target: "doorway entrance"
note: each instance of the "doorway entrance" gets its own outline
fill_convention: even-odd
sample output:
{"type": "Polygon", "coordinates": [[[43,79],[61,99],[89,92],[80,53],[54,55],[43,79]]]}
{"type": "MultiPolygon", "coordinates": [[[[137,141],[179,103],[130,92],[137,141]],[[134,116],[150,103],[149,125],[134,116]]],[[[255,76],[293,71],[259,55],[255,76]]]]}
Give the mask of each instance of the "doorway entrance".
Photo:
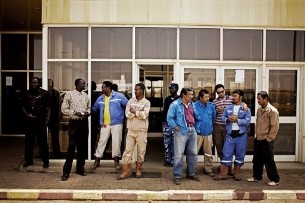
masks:
{"type": "Polygon", "coordinates": [[[162,163],[164,160],[164,154],[162,124],[165,120],[165,116],[163,113],[163,102],[165,98],[169,95],[169,85],[173,80],[173,65],[139,65],[139,82],[145,84],[146,89],[145,96],[151,103],[149,118],[148,138],[147,149],[145,159],[150,162],[162,163]]]}

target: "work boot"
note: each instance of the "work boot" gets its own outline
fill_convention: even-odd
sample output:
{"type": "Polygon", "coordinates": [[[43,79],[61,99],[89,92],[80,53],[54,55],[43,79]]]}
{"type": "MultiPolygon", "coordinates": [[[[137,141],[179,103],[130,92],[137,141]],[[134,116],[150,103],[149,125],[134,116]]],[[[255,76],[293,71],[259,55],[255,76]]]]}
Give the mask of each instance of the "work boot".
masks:
{"type": "Polygon", "coordinates": [[[240,171],[241,166],[234,166],[234,171],[233,178],[237,181],[241,181],[242,180],[241,173],[241,169],[240,171]]]}
{"type": "Polygon", "coordinates": [[[117,180],[122,180],[128,178],[130,176],[131,168],[131,164],[124,164],[123,167],[123,172],[119,177],[118,175],[117,180]]]}
{"type": "Polygon", "coordinates": [[[142,178],[141,168],[143,163],[142,161],[142,163],[136,162],[136,178],[142,178]]]}
{"type": "Polygon", "coordinates": [[[118,171],[122,169],[119,162],[119,157],[114,157],[115,170],[116,169],[118,171]]]}
{"type": "Polygon", "coordinates": [[[95,169],[94,170],[98,168],[99,166],[100,168],[100,158],[96,157],[94,164],[91,166],[91,169],[95,169]]]}
{"type": "Polygon", "coordinates": [[[222,180],[227,180],[228,176],[227,178],[228,168],[228,167],[222,164],[220,167],[220,173],[218,175],[214,176],[213,180],[217,180],[215,181],[222,180]]]}
{"type": "Polygon", "coordinates": [[[234,176],[234,172],[232,166],[232,164],[229,168],[228,166],[228,171],[227,175],[230,176],[234,176]]]}

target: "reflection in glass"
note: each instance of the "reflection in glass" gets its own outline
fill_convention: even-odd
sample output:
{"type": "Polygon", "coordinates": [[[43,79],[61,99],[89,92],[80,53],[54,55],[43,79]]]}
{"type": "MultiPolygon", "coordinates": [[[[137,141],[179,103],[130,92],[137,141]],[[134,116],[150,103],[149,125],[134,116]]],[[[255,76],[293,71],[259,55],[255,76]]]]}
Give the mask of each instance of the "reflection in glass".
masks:
{"type": "Polygon", "coordinates": [[[296,140],[296,124],[294,123],[287,123],[283,124],[280,124],[279,131],[276,139],[274,142],[274,154],[277,155],[293,155],[295,154],[296,140]]]}
{"type": "Polygon", "coordinates": [[[2,34],[1,37],[1,44],[2,42],[1,49],[1,69],[4,70],[26,70],[27,68],[27,35],[25,34],[2,34]]]}
{"type": "Polygon", "coordinates": [[[239,81],[237,83],[236,78],[237,80],[236,74],[240,73],[235,69],[226,69],[225,72],[225,80],[224,87],[225,85],[226,94],[231,95],[232,91],[239,89],[244,91],[244,95],[243,102],[245,102],[250,109],[251,111],[251,116],[255,116],[255,111],[256,91],[255,93],[256,85],[256,70],[252,69],[245,69],[244,72],[244,77],[243,75],[244,80],[243,82],[239,81]]]}
{"type": "Polygon", "coordinates": [[[48,58],[69,59],[73,59],[88,58],[88,29],[86,28],[79,28],[75,27],[65,28],[59,28],[51,27],[53,28],[49,28],[49,33],[48,54],[48,58]]]}
{"type": "Polygon", "coordinates": [[[220,58],[220,30],[218,29],[193,29],[181,28],[180,31],[180,59],[199,60],[219,60],[220,58]]]}
{"type": "Polygon", "coordinates": [[[269,73],[269,92],[270,102],[278,109],[280,117],[281,116],[296,116],[296,110],[297,88],[297,71],[295,70],[270,70],[269,73]],[[285,81],[284,83],[282,82],[285,81]]]}
{"type": "Polygon", "coordinates": [[[223,56],[224,60],[233,60],[256,61],[261,61],[262,59],[263,53],[262,55],[263,47],[263,31],[261,30],[256,30],[236,29],[224,29],[223,34],[223,56]]]}
{"type": "Polygon", "coordinates": [[[118,85],[118,91],[123,93],[127,95],[130,99],[131,98],[133,89],[132,84],[132,63],[126,62],[92,62],[92,69],[91,76],[92,80],[96,82],[97,86],[97,91],[101,91],[103,81],[109,80],[113,83],[118,85]]]}
{"type": "Polygon", "coordinates": [[[96,58],[127,59],[131,59],[132,57],[132,28],[113,28],[100,27],[96,28],[92,28],[92,32],[91,30],[92,36],[92,58],[96,58]]]}
{"type": "Polygon", "coordinates": [[[305,43],[304,45],[305,37],[305,31],[283,30],[267,30],[266,43],[266,60],[269,61],[305,61],[305,43]]]}
{"type": "Polygon", "coordinates": [[[156,28],[136,28],[135,38],[136,54],[136,58],[141,59],[174,59],[176,58],[177,48],[177,29],[175,28],[160,28],[154,27],[156,28]]]}
{"type": "Polygon", "coordinates": [[[29,69],[32,70],[42,70],[42,35],[40,34],[30,34],[29,37],[29,69]]]}
{"type": "MultiPolygon", "coordinates": [[[[74,83],[77,78],[81,78],[85,80],[86,84],[88,84],[87,77],[88,79],[88,71],[87,62],[49,62],[48,67],[48,75],[50,80],[51,78],[54,82],[54,88],[59,91],[61,98],[62,101],[64,97],[67,90],[68,91],[76,89],[74,83]]],[[[66,152],[67,150],[68,145],[69,141],[68,132],[68,123],[69,119],[68,116],[63,116],[61,119],[59,129],[59,136],[60,148],[62,152],[66,152]]],[[[49,146],[51,144],[50,140],[49,142],[49,146]]]]}
{"type": "Polygon", "coordinates": [[[214,69],[199,69],[189,68],[185,68],[184,73],[184,86],[192,87],[194,91],[194,100],[198,95],[200,90],[204,88],[208,90],[210,93],[210,100],[212,101],[215,95],[214,94],[214,90],[216,78],[216,70],[214,69]]]}

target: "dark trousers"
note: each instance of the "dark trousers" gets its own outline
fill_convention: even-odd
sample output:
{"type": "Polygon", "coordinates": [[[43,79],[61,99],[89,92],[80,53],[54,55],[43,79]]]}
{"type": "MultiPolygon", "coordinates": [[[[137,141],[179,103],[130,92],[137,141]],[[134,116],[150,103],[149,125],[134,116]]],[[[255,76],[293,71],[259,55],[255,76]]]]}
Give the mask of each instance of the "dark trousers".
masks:
{"type": "Polygon", "coordinates": [[[86,155],[88,136],[88,119],[78,120],[72,120],[72,118],[69,122],[68,132],[69,136],[69,143],[68,150],[66,156],[66,160],[63,169],[63,173],[69,175],[71,171],[75,150],[77,147],[77,154],[76,173],[80,173],[84,172],[84,168],[86,155]]]}
{"type": "Polygon", "coordinates": [[[53,154],[55,158],[61,157],[60,156],[60,152],[59,135],[59,123],[55,123],[51,125],[50,124],[49,129],[51,133],[52,147],[53,154]]]}
{"type": "Polygon", "coordinates": [[[271,180],[269,181],[279,182],[280,179],[275,162],[274,161],[274,155],[273,150],[274,146],[273,145],[273,141],[269,143],[267,140],[259,140],[255,139],[254,142],[254,147],[253,162],[252,160],[253,166],[253,177],[258,180],[262,180],[262,179],[264,164],[267,172],[267,177],[271,180]]]}
{"type": "Polygon", "coordinates": [[[223,148],[226,138],[226,130],[225,125],[219,124],[214,124],[213,133],[213,142],[216,147],[218,158],[219,156],[220,160],[223,160],[223,148]]]}
{"type": "Polygon", "coordinates": [[[37,120],[29,120],[27,123],[27,129],[25,135],[25,162],[32,164],[33,162],[33,153],[35,145],[35,138],[37,139],[37,143],[38,143],[40,157],[43,162],[43,163],[48,164],[49,162],[49,154],[47,140],[47,129],[46,125],[42,123],[37,120]]]}
{"type": "Polygon", "coordinates": [[[174,162],[174,140],[173,129],[171,129],[167,124],[164,128],[163,132],[164,142],[165,161],[168,164],[173,164],[174,162]]]}

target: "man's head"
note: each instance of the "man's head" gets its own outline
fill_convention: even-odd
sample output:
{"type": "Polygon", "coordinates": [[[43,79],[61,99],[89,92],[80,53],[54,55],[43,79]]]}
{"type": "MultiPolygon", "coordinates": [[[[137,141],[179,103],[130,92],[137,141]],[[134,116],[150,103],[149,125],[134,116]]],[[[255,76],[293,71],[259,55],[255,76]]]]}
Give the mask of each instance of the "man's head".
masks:
{"type": "Polygon", "coordinates": [[[85,90],[86,86],[86,84],[84,80],[80,78],[79,78],[75,80],[75,84],[76,90],[80,92],[84,90],[85,90]]]}
{"type": "Polygon", "coordinates": [[[225,96],[225,92],[224,85],[220,84],[217,84],[215,87],[215,91],[217,94],[219,98],[224,98],[225,96]]]}
{"type": "Polygon", "coordinates": [[[187,87],[184,87],[181,89],[180,96],[182,99],[183,103],[190,103],[188,102],[192,101],[193,95],[193,90],[191,88],[187,87]]]}
{"type": "Polygon", "coordinates": [[[139,98],[144,97],[145,87],[146,86],[142,83],[139,83],[135,85],[135,90],[134,88],[136,98],[139,98]]]}
{"type": "Polygon", "coordinates": [[[97,85],[95,81],[91,81],[91,90],[92,92],[96,90],[97,89],[97,85]]]}
{"type": "Polygon", "coordinates": [[[178,91],[179,87],[177,83],[171,83],[169,86],[170,94],[172,95],[176,95],[178,91]]]}
{"type": "Polygon", "coordinates": [[[237,89],[238,90],[234,90],[232,93],[232,96],[233,104],[240,105],[242,101],[244,94],[245,93],[241,90],[237,89]]]}
{"type": "Polygon", "coordinates": [[[54,83],[52,79],[48,79],[48,90],[52,90],[54,87],[54,83]]]}
{"type": "Polygon", "coordinates": [[[257,98],[258,104],[264,108],[266,107],[269,101],[269,96],[267,92],[265,91],[260,91],[259,93],[258,91],[257,98]]]}
{"type": "Polygon", "coordinates": [[[107,96],[109,96],[111,94],[112,90],[111,87],[112,89],[112,83],[109,81],[104,81],[102,84],[102,92],[107,96]]]}
{"type": "Polygon", "coordinates": [[[38,90],[40,86],[40,79],[37,77],[33,77],[31,81],[30,89],[34,90],[38,90]]]}
{"type": "Polygon", "coordinates": [[[210,94],[209,96],[209,91],[205,89],[201,89],[199,93],[199,100],[200,100],[202,104],[206,104],[209,100],[210,94]]]}

